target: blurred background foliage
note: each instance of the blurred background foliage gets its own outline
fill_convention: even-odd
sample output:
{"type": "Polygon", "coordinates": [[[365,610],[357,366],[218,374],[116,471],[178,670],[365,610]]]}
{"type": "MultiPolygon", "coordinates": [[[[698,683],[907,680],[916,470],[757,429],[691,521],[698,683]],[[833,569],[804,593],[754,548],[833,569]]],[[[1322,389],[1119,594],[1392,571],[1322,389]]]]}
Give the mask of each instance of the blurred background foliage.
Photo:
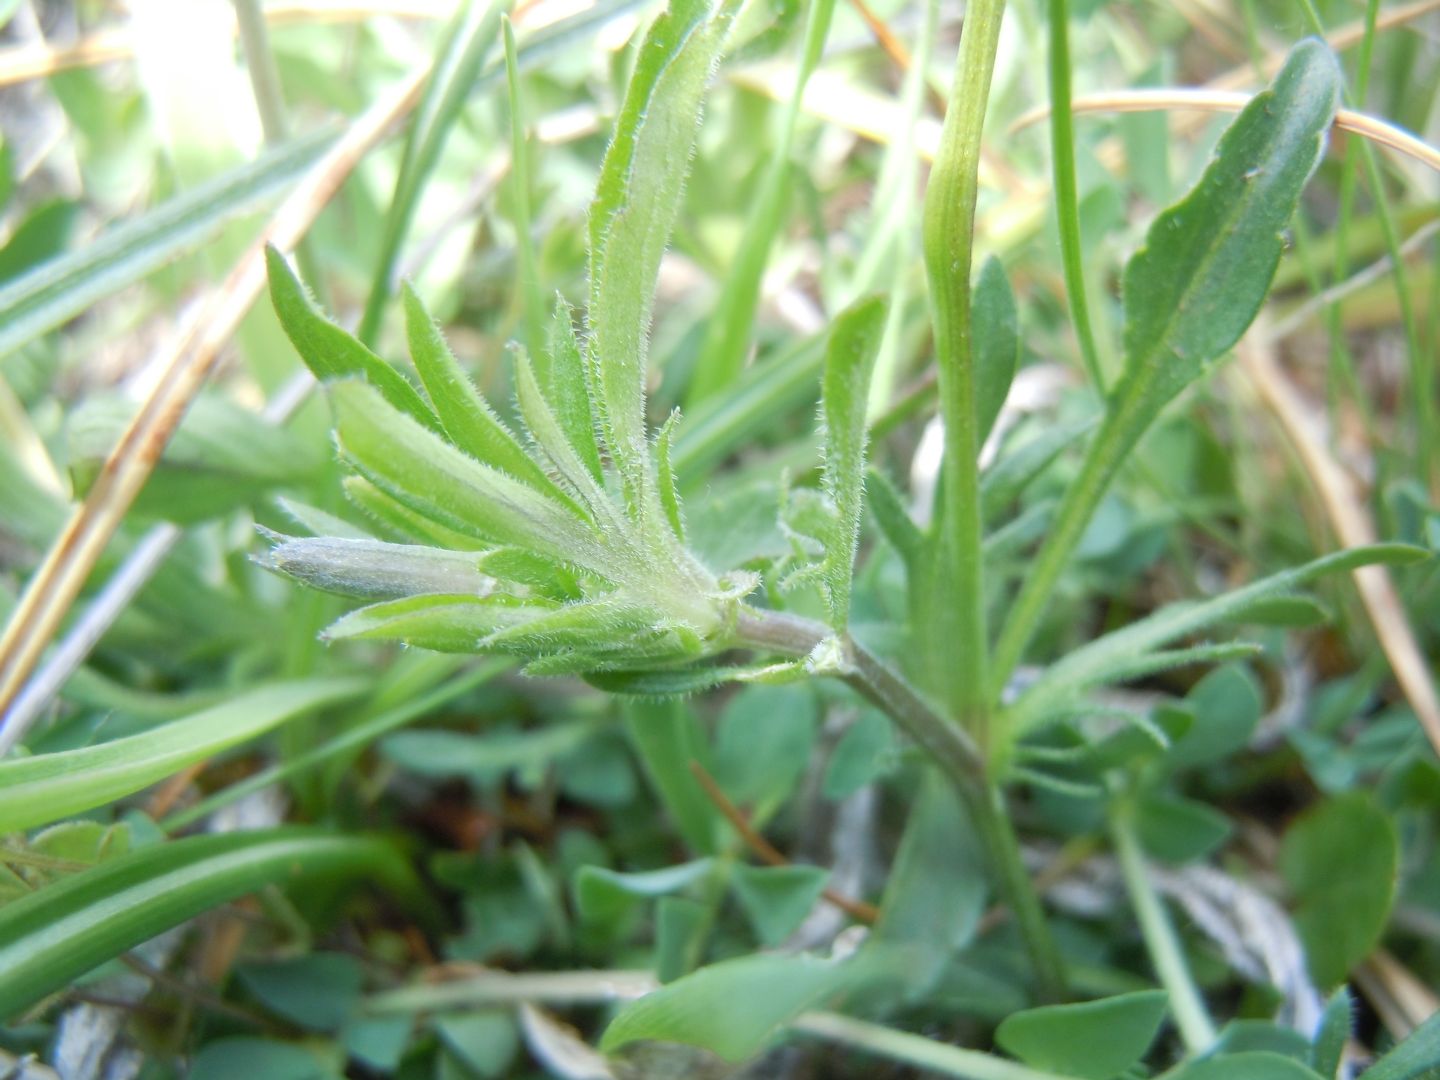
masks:
{"type": "MultiPolygon", "coordinates": [[[[342,497],[326,413],[266,301],[251,307],[87,582],[57,641],[156,543],[169,553],[35,717],[21,743],[29,756],[101,746],[199,716],[160,783],[38,831],[9,817],[0,849],[0,902],[182,833],[313,825],[329,837],[391,836],[431,900],[410,902],[358,848],[304,886],[225,893],[189,855],[197,918],[11,1014],[0,1044],[75,1077],[545,1076],[700,1075],[717,1064],[673,1049],[607,1066],[583,1055],[628,987],[785,942],[825,951],[855,915],[819,894],[873,904],[902,873],[949,882],[964,845],[933,861],[896,859],[921,767],[885,721],[842,687],[751,687],[661,704],[609,698],[575,681],[522,680],[503,663],[316,638],[349,602],[300,589],[255,565],[256,525],[286,532],[384,526],[342,497]],[[775,867],[724,816],[734,808],[778,849],[775,867]],[[553,974],[542,991],[487,978],[499,972],[553,974]]],[[[267,3],[268,56],[240,48],[234,7],[216,0],[13,0],[0,4],[0,612],[10,610],[182,337],[283,197],[361,114],[434,61],[433,91],[357,164],[307,231],[300,263],[324,307],[393,361],[405,355],[396,280],[412,281],[491,402],[509,405],[507,341],[534,342],[533,307],[558,293],[584,308],[586,210],[636,45],[656,6],[639,0],[541,0],[516,8],[523,167],[517,170],[500,36],[480,6],[425,0],[267,3]],[[254,83],[267,63],[278,77],[278,112],[263,123],[254,83]]],[[[685,407],[674,452],[693,546],[719,567],[773,568],[793,553],[780,504],[816,482],[815,410],[824,326],[858,294],[887,291],[894,305],[871,407],[876,468],[917,493],[935,482],[934,387],[917,210],[963,11],[908,2],[840,3],[787,150],[785,116],[805,15],[796,0],[750,0],[711,89],[679,225],[663,267],[650,359],[652,421],[685,407]],[[692,378],[721,292],[779,159],[785,171],[745,368],[702,394],[692,378]],[[907,95],[905,66],[925,69],[907,95]]],[[[1228,1046],[1298,1054],[1294,1021],[1346,977],[1358,998],[1358,1043],[1382,1051],[1434,1013],[1440,972],[1440,769],[1353,582],[1338,576],[1318,586],[1333,619],[1318,628],[1268,630],[1248,663],[1163,674],[1125,691],[1117,707],[1146,710],[1181,700],[1208,734],[1157,785],[1141,830],[1204,990],[1229,1017],[1228,1046]],[[1267,948],[1267,920],[1290,911],[1310,962],[1267,948]]],[[[1352,137],[1337,137],[1294,227],[1267,314],[1282,377],[1378,537],[1440,545],[1434,358],[1440,351],[1436,173],[1383,153],[1375,192],[1352,137]],[[1356,275],[1387,256],[1387,222],[1406,247],[1407,272],[1356,275]]],[[[1088,531],[1034,650],[1052,657],[1174,599],[1201,596],[1331,552],[1346,535],[1264,386],[1233,362],[1194,389],[1147,438],[1088,531]]],[[[1061,433],[1054,464],[1003,504],[1016,522],[1061,492],[1094,409],[1064,300],[1045,125],[1011,126],[1047,99],[1044,4],[1014,0],[1001,38],[979,195],[979,249],[1003,258],[1023,313],[1023,364],[999,431],[1007,455],[1061,433]]],[[[1261,86],[1256,70],[1314,29],[1304,5],[1273,0],[1078,0],[1070,5],[1075,96],[1130,87],[1261,86]]],[[[1152,112],[1077,118],[1080,221],[1102,372],[1118,370],[1118,271],[1152,217],[1198,177],[1225,118],[1152,112]]],[[[1023,790],[1014,813],[1050,895],[1076,991],[1098,997],[1150,986],[1149,969],[1098,837],[1104,829],[1093,799],[1053,783],[1023,790]]],[[[988,1047],[995,1023],[1032,1002],[1017,938],[1001,917],[991,918],[889,1021],[946,1040],[988,1047]]],[[[1361,108],[1437,141],[1440,23],[1433,3],[1382,6],[1361,108]]],[[[856,635],[893,650],[905,618],[900,557],[867,521],[853,600],[856,635]]],[[[844,1047],[796,1037],[749,1066],[753,1076],[917,1075],[844,1047]]],[[[1405,622],[1432,674],[1440,651],[1440,577],[1433,561],[1395,572],[1405,622]]],[[[1363,5],[1329,0],[1310,13],[1353,46],[1341,53],[1354,90],[1363,5]]],[[[995,585],[1023,576],[1034,538],[1020,533],[995,585]]]]}

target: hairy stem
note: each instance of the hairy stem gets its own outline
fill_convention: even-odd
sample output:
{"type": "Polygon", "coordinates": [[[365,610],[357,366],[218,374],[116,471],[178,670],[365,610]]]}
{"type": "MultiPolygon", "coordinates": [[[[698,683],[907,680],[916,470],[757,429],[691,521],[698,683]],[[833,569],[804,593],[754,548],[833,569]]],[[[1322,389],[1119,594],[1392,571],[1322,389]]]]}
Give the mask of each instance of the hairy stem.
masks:
{"type": "MultiPolygon", "coordinates": [[[[852,637],[843,642],[846,669],[842,679],[879,709],[923,747],[951,779],[982,832],[998,884],[1021,929],[1034,966],[1040,995],[1047,1000],[1061,1000],[1065,991],[1061,961],[1032,882],[1024,868],[1017,839],[1001,791],[987,780],[984,755],[965,731],[934,709],[909,682],[852,637]]],[[[741,608],[735,631],[740,644],[805,657],[832,633],[826,625],[790,614],[741,608]]]]}
{"type": "Polygon", "coordinates": [[[937,614],[949,625],[926,627],[927,632],[956,645],[955,676],[947,692],[948,704],[959,709],[963,723],[983,748],[987,743],[988,646],[983,589],[982,530],[978,464],[979,438],[971,318],[971,272],[982,131],[1005,0],[973,0],[967,5],[954,84],[924,204],[924,260],[932,294],[940,406],[945,426],[944,509],[938,554],[946,571],[939,580],[954,588],[954,602],[938,605],[937,614]]]}

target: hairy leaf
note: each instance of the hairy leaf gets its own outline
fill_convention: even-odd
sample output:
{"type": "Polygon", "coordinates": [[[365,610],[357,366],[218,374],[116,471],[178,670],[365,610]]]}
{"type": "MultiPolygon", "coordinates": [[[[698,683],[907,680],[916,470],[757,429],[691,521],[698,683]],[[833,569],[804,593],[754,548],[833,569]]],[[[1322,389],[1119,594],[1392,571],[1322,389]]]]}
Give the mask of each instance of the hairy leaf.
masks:
{"type": "Polygon", "coordinates": [[[654,22],[638,52],[636,65],[604,160],[589,220],[590,260],[589,352],[608,448],[626,486],[627,497],[635,514],[659,516],[648,455],[644,391],[648,335],[660,260],[682,203],[680,197],[697,131],[703,94],[731,20],[728,13],[712,18],[708,0],[678,0],[654,22]]]}
{"type": "Polygon", "coordinates": [[[866,420],[870,378],[885,323],[885,303],[877,297],[857,302],[838,317],[831,331],[823,378],[822,405],[825,438],[824,487],[835,509],[824,538],[824,552],[820,571],[833,628],[842,633],[847,629],[852,575],[862,516],[867,433],[866,420]]]}

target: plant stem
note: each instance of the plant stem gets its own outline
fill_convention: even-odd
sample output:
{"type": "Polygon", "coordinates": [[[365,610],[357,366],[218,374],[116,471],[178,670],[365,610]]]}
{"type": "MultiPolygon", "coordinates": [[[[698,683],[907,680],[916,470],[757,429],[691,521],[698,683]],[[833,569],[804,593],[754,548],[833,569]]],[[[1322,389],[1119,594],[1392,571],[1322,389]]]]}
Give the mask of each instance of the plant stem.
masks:
{"type": "Polygon", "coordinates": [[[1053,180],[1065,283],[1077,338],[1087,373],[1097,391],[1103,396],[1106,390],[1089,310],[1083,268],[1071,101],[1072,87],[1068,30],[1069,24],[1067,0],[1049,0],[1049,56],[1050,116],[1053,180]]]}
{"type": "Polygon", "coordinates": [[[1088,450],[1078,475],[1069,485],[1052,522],[1049,533],[1012,606],[998,639],[991,674],[991,691],[997,700],[1037,629],[1068,560],[1136,437],[1137,425],[1130,420],[1130,410],[1140,404],[1136,394],[1115,403],[1088,450]]]}
{"type": "Polygon", "coordinates": [[[1111,813],[1111,835],[1127,890],[1158,978],[1169,994],[1171,1009],[1188,1052],[1192,1055],[1204,1054],[1213,1047],[1218,1034],[1194,982],[1174,928],[1148,876],[1132,819],[1132,806],[1122,798],[1111,813]]]}
{"type": "Polygon", "coordinates": [[[1045,1002],[1060,1002],[1068,995],[1062,962],[1034,884],[1022,861],[1020,847],[1000,787],[988,783],[985,788],[970,800],[970,809],[983,835],[1004,896],[1008,901],[1027,947],[1034,968],[1038,997],[1045,1002]]]}
{"type": "Polygon", "coordinates": [[[792,1029],[849,1046],[864,1049],[884,1057],[916,1066],[927,1072],[967,1080],[1072,1080],[1068,1076],[1039,1070],[986,1053],[965,1049],[880,1025],[829,1012],[810,1012],[802,1015],[791,1024],[792,1029]]]}
{"type": "Polygon", "coordinates": [[[924,204],[924,259],[932,293],[940,407],[945,426],[944,511],[938,548],[943,567],[951,571],[939,579],[955,588],[954,604],[940,605],[941,618],[949,623],[951,610],[956,625],[923,628],[956,646],[956,679],[950,704],[959,708],[963,723],[982,748],[987,744],[988,642],[984,599],[975,371],[971,345],[971,272],[981,139],[1005,0],[973,0],[967,5],[954,84],[924,204]]]}
{"type": "MultiPolygon", "coordinates": [[[[842,677],[849,685],[888,716],[926,750],[951,779],[983,833],[992,867],[1004,898],[1013,911],[1031,957],[1042,998],[1059,1001],[1064,995],[1064,978],[1061,962],[1032,881],[1024,869],[1017,840],[1000,790],[987,781],[984,755],[964,730],[941,715],[906,680],[852,637],[843,643],[849,669],[842,677]]],[[[831,632],[826,625],[789,614],[741,608],[735,631],[742,644],[806,657],[831,632]]]]}

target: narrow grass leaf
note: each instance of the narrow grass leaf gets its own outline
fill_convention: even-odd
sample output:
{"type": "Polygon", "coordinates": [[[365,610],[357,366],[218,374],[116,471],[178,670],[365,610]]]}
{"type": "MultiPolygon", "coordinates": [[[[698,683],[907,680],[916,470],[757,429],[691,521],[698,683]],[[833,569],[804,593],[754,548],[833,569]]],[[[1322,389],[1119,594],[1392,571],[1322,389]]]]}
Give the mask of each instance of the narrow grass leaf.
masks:
{"type": "Polygon", "coordinates": [[[731,20],[728,13],[712,18],[708,0],[678,0],[655,21],[642,44],[610,146],[604,160],[589,220],[590,264],[589,350],[608,448],[624,482],[633,513],[655,515],[646,430],[644,385],[648,337],[660,260],[682,203],[680,198],[698,128],[702,97],[731,20]]]}
{"type": "Polygon", "coordinates": [[[397,259],[420,199],[456,120],[463,113],[487,52],[495,42],[504,0],[470,0],[460,6],[442,39],[440,50],[410,127],[380,241],[380,247],[358,333],[359,340],[369,342],[376,338],[390,293],[397,259]]]}
{"type": "Polygon", "coordinates": [[[433,431],[441,431],[439,422],[413,386],[394,368],[342,328],[321,314],[282,255],[274,247],[267,247],[266,256],[271,299],[282,326],[302,359],[320,381],[358,376],[375,386],[391,405],[433,431]]]}
{"type": "Polygon", "coordinates": [[[792,156],[805,87],[819,61],[835,8],[835,0],[808,0],[803,50],[795,75],[795,83],[785,111],[780,136],[770,154],[768,165],[750,205],[750,213],[741,232],[740,248],[724,276],[719,300],[709,319],[689,391],[688,406],[727,388],[743,367],[760,298],[763,275],[771,247],[784,222],[784,214],[792,189],[792,156]]]}
{"type": "Polygon", "coordinates": [[[241,694],[221,705],[136,735],[77,749],[0,762],[0,833],[9,833],[49,823],[106,804],[140,790],[197,761],[256,738],[294,718],[357,696],[368,684],[354,679],[325,679],[276,684],[241,694]]]}
{"type": "Polygon", "coordinates": [[[390,843],[366,836],[342,836],[318,829],[288,828],[193,837],[149,846],[66,877],[0,908],[0,1017],[10,1017],[71,984],[88,971],[191,917],[268,886],[339,877],[375,880],[405,898],[419,899],[418,886],[404,859],[390,843]]]}
{"type": "Polygon", "coordinates": [[[235,218],[266,204],[286,189],[320,156],[330,139],[323,133],[295,140],[209,182],[190,189],[145,214],[110,229],[76,251],[44,263],[0,289],[0,357],[10,353],[94,306],[99,300],[141,280],[201,246],[235,218]]]}
{"type": "Polygon", "coordinates": [[[860,301],[838,317],[831,332],[822,383],[822,407],[825,454],[823,482],[835,510],[824,544],[824,555],[820,570],[832,627],[842,634],[848,627],[851,582],[862,517],[867,433],[866,424],[870,378],[885,323],[885,303],[877,297],[860,301]]]}

